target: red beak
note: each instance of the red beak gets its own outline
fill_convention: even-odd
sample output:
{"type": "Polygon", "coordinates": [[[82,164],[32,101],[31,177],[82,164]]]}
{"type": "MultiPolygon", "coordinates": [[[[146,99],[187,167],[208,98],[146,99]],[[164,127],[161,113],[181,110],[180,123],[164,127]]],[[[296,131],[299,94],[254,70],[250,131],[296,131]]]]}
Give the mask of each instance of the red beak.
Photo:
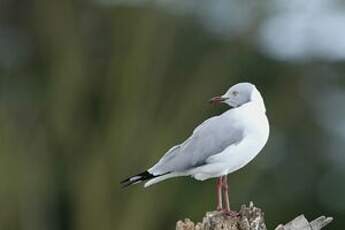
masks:
{"type": "Polygon", "coordinates": [[[226,100],[227,99],[220,96],[217,96],[212,98],[209,100],[210,105],[211,104],[219,104],[226,100]]]}

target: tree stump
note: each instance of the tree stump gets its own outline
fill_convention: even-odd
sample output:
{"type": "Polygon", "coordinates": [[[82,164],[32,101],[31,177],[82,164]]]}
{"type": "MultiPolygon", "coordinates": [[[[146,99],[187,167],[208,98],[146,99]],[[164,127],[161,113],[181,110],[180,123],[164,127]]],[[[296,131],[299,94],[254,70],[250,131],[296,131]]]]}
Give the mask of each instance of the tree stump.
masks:
{"type": "MultiPolygon", "coordinates": [[[[176,230],[267,230],[264,219],[264,214],[262,210],[254,206],[253,202],[250,202],[249,206],[243,205],[242,206],[239,212],[239,216],[235,217],[226,215],[222,212],[216,211],[207,212],[201,223],[195,224],[188,218],[183,221],[179,220],[176,225],[176,230]]],[[[309,223],[305,217],[301,215],[285,225],[280,225],[274,230],[319,230],[331,222],[334,219],[329,217],[327,218],[323,216],[309,223]]]]}

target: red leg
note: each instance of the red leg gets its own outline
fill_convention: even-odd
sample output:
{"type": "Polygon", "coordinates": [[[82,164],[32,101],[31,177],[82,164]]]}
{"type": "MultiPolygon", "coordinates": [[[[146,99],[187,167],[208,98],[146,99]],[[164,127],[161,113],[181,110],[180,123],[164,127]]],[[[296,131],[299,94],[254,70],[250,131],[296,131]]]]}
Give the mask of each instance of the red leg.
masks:
{"type": "Polygon", "coordinates": [[[217,210],[219,211],[223,210],[222,199],[222,183],[223,185],[222,181],[223,179],[224,178],[220,177],[218,178],[217,179],[216,185],[217,201],[217,210]]]}
{"type": "Polygon", "coordinates": [[[229,192],[228,179],[226,174],[224,177],[223,175],[222,187],[223,189],[225,208],[224,210],[227,215],[234,217],[238,217],[239,215],[239,213],[230,209],[229,192]]]}
{"type": "Polygon", "coordinates": [[[229,194],[229,190],[227,176],[226,174],[224,177],[223,175],[223,180],[222,185],[224,197],[225,209],[226,212],[229,212],[230,210],[229,194]]]}

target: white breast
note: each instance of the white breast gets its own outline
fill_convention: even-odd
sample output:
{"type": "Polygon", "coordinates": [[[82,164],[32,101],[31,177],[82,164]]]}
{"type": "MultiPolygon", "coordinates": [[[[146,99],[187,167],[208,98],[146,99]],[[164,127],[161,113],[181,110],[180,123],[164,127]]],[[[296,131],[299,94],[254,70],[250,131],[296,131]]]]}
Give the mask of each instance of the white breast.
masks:
{"type": "Polygon", "coordinates": [[[220,159],[226,162],[228,168],[227,173],[233,172],[243,167],[255,158],[255,157],[263,148],[267,142],[269,135],[269,125],[267,117],[265,113],[256,109],[255,106],[249,105],[240,108],[236,111],[238,119],[239,125],[241,125],[244,130],[244,135],[243,140],[236,145],[230,146],[224,150],[223,159],[220,159]]]}

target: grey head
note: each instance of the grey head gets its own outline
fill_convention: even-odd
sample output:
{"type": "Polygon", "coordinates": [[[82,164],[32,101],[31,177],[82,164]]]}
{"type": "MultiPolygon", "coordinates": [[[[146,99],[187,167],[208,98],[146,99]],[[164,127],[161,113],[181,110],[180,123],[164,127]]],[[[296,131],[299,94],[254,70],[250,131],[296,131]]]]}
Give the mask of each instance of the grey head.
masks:
{"type": "Polygon", "coordinates": [[[218,104],[220,103],[224,103],[232,107],[239,107],[250,102],[254,102],[264,110],[265,110],[264,102],[260,93],[257,89],[254,84],[243,82],[244,83],[240,83],[236,84],[229,88],[229,89],[224,95],[215,97],[210,100],[210,103],[218,104]]]}

